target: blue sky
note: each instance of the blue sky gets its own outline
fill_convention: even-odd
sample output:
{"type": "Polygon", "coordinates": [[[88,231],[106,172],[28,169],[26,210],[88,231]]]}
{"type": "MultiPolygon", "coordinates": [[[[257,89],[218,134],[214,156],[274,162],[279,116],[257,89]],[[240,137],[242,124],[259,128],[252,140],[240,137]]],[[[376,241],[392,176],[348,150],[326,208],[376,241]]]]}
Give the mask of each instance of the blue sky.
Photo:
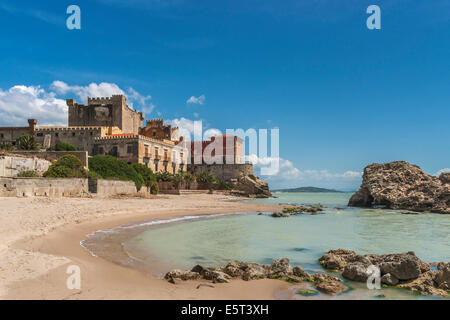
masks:
{"type": "Polygon", "coordinates": [[[65,118],[63,98],[76,98],[81,101],[85,95],[122,90],[136,109],[143,109],[150,117],[162,117],[183,123],[200,119],[210,128],[279,128],[282,171],[278,176],[267,178],[273,187],[312,185],[356,190],[360,182],[359,172],[369,163],[405,160],[416,164],[433,174],[450,166],[450,0],[402,0],[390,1],[373,0],[221,1],[164,0],[30,1],[1,0],[0,9],[0,125],[25,124],[28,116],[38,115],[41,124],[63,122],[65,118]],[[76,4],[81,8],[82,30],[68,30],[65,25],[67,5],[76,4]],[[368,30],[366,8],[373,3],[381,7],[382,30],[368,30]]]}

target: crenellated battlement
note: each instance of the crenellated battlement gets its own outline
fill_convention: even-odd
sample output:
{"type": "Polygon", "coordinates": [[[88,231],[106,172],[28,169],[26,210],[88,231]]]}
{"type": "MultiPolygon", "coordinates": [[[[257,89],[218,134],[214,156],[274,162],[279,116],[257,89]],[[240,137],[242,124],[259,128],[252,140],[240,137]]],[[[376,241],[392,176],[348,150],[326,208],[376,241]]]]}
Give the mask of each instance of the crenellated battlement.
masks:
{"type": "Polygon", "coordinates": [[[83,131],[96,130],[107,129],[110,127],[94,126],[83,126],[61,127],[41,126],[40,127],[36,127],[35,130],[36,132],[43,131],[83,131]]]}
{"type": "Polygon", "coordinates": [[[124,95],[120,94],[118,95],[113,95],[110,97],[88,97],[88,105],[95,104],[106,104],[121,103],[125,103],[126,99],[126,98],[124,95]]]}

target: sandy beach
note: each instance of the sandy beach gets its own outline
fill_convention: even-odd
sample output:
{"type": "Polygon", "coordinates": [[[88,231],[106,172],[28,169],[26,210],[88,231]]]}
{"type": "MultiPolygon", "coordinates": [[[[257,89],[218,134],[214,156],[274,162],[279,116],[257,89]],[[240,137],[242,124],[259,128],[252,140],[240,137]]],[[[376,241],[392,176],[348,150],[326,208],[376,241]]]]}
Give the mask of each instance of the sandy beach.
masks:
{"type": "Polygon", "coordinates": [[[280,281],[267,279],[249,282],[235,280],[227,284],[214,284],[214,288],[203,286],[197,289],[199,281],[190,281],[173,285],[156,276],[110,262],[93,256],[79,244],[87,235],[95,231],[107,229],[134,222],[162,219],[187,215],[194,215],[273,210],[277,206],[237,202],[235,198],[218,194],[196,194],[194,195],[161,195],[151,199],[137,198],[61,198],[55,199],[43,198],[1,198],[0,221],[0,298],[5,299],[274,299],[276,292],[287,288],[288,284],[280,281]],[[81,271],[81,290],[68,290],[66,284],[69,275],[65,272],[70,265],[78,265],[81,271]]]}

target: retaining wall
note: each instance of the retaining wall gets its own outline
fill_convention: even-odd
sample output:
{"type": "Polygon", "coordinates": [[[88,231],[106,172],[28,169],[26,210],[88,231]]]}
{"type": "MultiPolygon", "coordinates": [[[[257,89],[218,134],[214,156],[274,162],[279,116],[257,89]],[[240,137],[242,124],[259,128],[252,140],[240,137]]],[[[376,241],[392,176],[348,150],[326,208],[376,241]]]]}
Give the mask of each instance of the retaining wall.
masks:
{"type": "Polygon", "coordinates": [[[0,178],[0,196],[7,197],[32,197],[36,196],[59,197],[65,196],[70,197],[80,197],[88,195],[88,179],[79,179],[47,178],[0,178]]]}
{"type": "MultiPolygon", "coordinates": [[[[126,195],[130,195],[137,194],[137,190],[134,182],[130,181],[112,180],[103,180],[89,179],[88,186],[89,184],[89,192],[101,196],[110,196],[122,194],[126,195]]],[[[139,190],[143,192],[146,190],[139,190]]],[[[141,187],[144,189],[146,187],[141,187]]]]}

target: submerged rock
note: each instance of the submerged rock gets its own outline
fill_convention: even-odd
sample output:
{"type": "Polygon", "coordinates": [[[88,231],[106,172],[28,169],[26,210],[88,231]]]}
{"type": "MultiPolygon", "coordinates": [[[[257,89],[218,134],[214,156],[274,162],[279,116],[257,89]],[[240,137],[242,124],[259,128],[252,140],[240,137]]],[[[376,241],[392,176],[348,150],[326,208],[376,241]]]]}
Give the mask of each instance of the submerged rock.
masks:
{"type": "Polygon", "coordinates": [[[351,198],[348,205],[356,207],[368,207],[381,206],[392,209],[403,209],[417,211],[444,213],[450,214],[450,191],[449,176],[445,173],[439,178],[428,174],[421,170],[421,168],[404,161],[397,161],[383,164],[371,164],[364,169],[363,180],[360,189],[351,198]]]}

